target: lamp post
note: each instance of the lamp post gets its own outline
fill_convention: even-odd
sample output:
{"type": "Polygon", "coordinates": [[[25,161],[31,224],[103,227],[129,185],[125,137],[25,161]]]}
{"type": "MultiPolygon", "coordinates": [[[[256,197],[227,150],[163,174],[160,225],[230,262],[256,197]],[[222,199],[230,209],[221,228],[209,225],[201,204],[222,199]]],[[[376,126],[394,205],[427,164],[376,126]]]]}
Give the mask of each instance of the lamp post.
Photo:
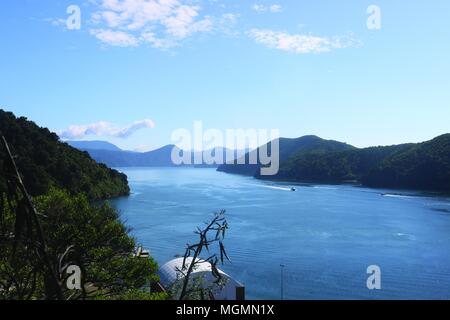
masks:
{"type": "Polygon", "coordinates": [[[280,265],[281,269],[281,299],[283,302],[284,298],[284,269],[286,266],[282,264],[280,265]]]}

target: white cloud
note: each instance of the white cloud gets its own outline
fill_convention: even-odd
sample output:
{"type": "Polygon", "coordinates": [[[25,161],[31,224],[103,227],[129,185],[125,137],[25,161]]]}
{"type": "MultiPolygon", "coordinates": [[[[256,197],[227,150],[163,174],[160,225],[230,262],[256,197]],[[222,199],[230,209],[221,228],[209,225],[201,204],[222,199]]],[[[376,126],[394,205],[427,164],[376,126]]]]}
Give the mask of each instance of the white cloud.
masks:
{"type": "Polygon", "coordinates": [[[114,136],[121,138],[127,138],[133,134],[135,132],[141,129],[148,128],[154,128],[155,126],[155,122],[149,119],[144,119],[146,120],[137,121],[130,125],[130,126],[123,128],[118,131],[114,133],[114,136]]]}
{"type": "Polygon", "coordinates": [[[230,23],[235,23],[239,17],[239,15],[238,14],[230,13],[226,13],[222,15],[222,17],[223,21],[226,21],[230,23]]]}
{"type": "Polygon", "coordinates": [[[278,13],[282,11],[282,9],[281,5],[275,4],[270,5],[268,6],[260,4],[254,4],[252,7],[253,10],[259,13],[269,12],[272,13],[278,13]]]}
{"type": "Polygon", "coordinates": [[[175,10],[175,14],[165,19],[163,22],[166,28],[166,33],[177,38],[183,39],[194,33],[199,32],[206,32],[211,30],[212,26],[212,22],[208,16],[203,19],[198,21],[195,20],[198,15],[198,13],[194,7],[185,6],[181,6],[175,10]]]}
{"type": "MultiPolygon", "coordinates": [[[[324,37],[275,31],[263,28],[243,29],[242,19],[239,13],[225,12],[224,7],[214,14],[208,15],[203,12],[201,5],[208,7],[215,6],[222,7],[223,3],[213,0],[88,0],[95,7],[90,20],[92,26],[88,33],[97,38],[100,42],[111,46],[128,47],[136,47],[145,45],[164,50],[179,46],[184,40],[199,34],[210,33],[238,37],[244,32],[258,43],[272,48],[299,54],[328,52],[333,49],[344,48],[361,45],[351,36],[324,37]]],[[[256,3],[251,8],[258,13],[278,13],[284,11],[280,4],[256,3]]],[[[55,25],[63,25],[63,19],[48,20],[55,25]]]]}
{"type": "Polygon", "coordinates": [[[65,19],[59,18],[48,18],[43,20],[46,22],[48,22],[54,26],[61,27],[66,27],[66,23],[67,23],[65,19]]]}
{"type": "Polygon", "coordinates": [[[280,5],[276,4],[275,5],[271,5],[269,8],[269,11],[273,13],[277,13],[282,11],[282,7],[280,5]]]}
{"type": "Polygon", "coordinates": [[[253,10],[259,12],[264,12],[266,11],[266,7],[262,5],[256,4],[255,3],[252,7],[253,10]]]}
{"type": "Polygon", "coordinates": [[[298,34],[291,34],[264,29],[253,29],[248,32],[248,35],[258,43],[266,46],[270,48],[286,51],[298,54],[319,53],[328,52],[334,49],[339,49],[358,46],[362,43],[350,36],[338,36],[333,38],[319,37],[310,35],[298,34]]]}
{"type": "MultiPolygon", "coordinates": [[[[122,45],[128,43],[131,45],[137,45],[145,43],[149,43],[153,46],[158,48],[171,47],[182,40],[187,38],[197,33],[202,33],[211,31],[213,26],[212,20],[209,16],[201,15],[201,8],[188,0],[103,0],[100,5],[97,12],[92,15],[92,20],[97,24],[103,25],[101,30],[110,32],[107,37],[103,37],[100,40],[111,45],[122,45]],[[116,37],[110,36],[121,31],[121,34],[117,34],[121,39],[126,37],[124,33],[131,37],[136,41],[116,41],[116,37]]],[[[96,30],[92,33],[97,36],[96,30]]]]}
{"type": "Polygon", "coordinates": [[[133,46],[137,46],[139,43],[138,39],[133,36],[132,34],[120,31],[107,30],[101,29],[92,29],[89,34],[93,35],[102,42],[113,46],[128,47],[133,46]]]}
{"type": "Polygon", "coordinates": [[[174,41],[169,39],[164,39],[158,38],[154,32],[144,32],[143,34],[142,32],[140,39],[141,43],[147,43],[151,45],[152,47],[162,49],[166,49],[174,47],[178,44],[174,41]]]}
{"type": "Polygon", "coordinates": [[[57,133],[61,139],[79,139],[83,138],[87,136],[105,136],[121,138],[127,138],[137,131],[146,128],[155,128],[155,122],[149,119],[144,119],[146,120],[137,121],[128,126],[121,128],[119,128],[112,124],[108,122],[102,121],[95,123],[87,125],[71,125],[68,129],[57,132],[57,133]]]}

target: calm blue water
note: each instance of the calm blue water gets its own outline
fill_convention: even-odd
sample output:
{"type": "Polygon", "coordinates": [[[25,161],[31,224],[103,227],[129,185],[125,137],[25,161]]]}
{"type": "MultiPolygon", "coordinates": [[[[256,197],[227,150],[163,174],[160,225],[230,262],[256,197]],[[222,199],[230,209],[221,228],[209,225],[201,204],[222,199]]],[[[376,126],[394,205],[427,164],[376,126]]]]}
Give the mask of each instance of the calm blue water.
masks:
{"type": "Polygon", "coordinates": [[[196,227],[212,217],[214,211],[226,209],[231,229],[225,243],[232,262],[221,268],[246,285],[249,299],[280,299],[281,264],[285,265],[285,299],[450,299],[450,199],[409,195],[399,196],[393,191],[368,189],[349,186],[297,186],[297,192],[290,192],[290,185],[259,181],[252,178],[219,173],[211,169],[134,169],[122,168],[129,178],[133,194],[128,198],[120,198],[112,202],[121,212],[128,225],[134,228],[133,235],[148,249],[161,265],[170,260],[177,254],[183,254],[186,243],[196,239],[193,233],[196,227]],[[382,270],[382,291],[369,291],[366,285],[367,277],[366,270],[369,265],[379,265],[382,270]],[[382,196],[386,192],[390,192],[392,196],[382,196]]]}

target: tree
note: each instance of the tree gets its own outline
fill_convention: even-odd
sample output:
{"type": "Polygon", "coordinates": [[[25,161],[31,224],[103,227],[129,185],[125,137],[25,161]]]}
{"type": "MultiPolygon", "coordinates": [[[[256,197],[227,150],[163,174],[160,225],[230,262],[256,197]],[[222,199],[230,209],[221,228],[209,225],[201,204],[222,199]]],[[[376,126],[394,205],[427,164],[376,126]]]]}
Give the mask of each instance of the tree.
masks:
{"type": "MultiPolygon", "coordinates": [[[[22,176],[23,183],[31,196],[37,196],[45,194],[53,187],[67,190],[70,194],[85,193],[90,200],[100,200],[129,194],[129,188],[126,175],[97,163],[86,153],[73,148],[59,140],[58,136],[45,128],[40,128],[34,123],[22,117],[17,118],[11,113],[0,110],[0,126],[1,134],[6,138],[10,145],[12,153],[16,156],[15,162],[22,176]]],[[[0,173],[0,194],[7,191],[4,175],[0,173]]],[[[0,167],[3,167],[2,163],[8,159],[4,150],[0,147],[0,167]]]]}
{"type": "Polygon", "coordinates": [[[215,284],[220,287],[224,285],[222,276],[217,267],[219,261],[223,264],[225,260],[229,260],[223,242],[227,231],[229,227],[227,220],[225,218],[225,211],[221,211],[216,213],[212,221],[207,223],[204,229],[198,228],[195,233],[199,236],[199,242],[192,245],[188,244],[186,250],[183,261],[182,268],[177,271],[183,280],[179,300],[183,300],[194,297],[200,297],[203,301],[206,297],[213,298],[213,288],[204,285],[200,279],[195,279],[191,280],[192,275],[202,262],[211,264],[212,275],[216,278],[215,284]],[[213,245],[218,245],[219,249],[219,254],[211,254],[211,249],[213,245]],[[200,258],[205,248],[210,256],[203,260],[200,258]],[[210,233],[214,233],[214,237],[210,237],[210,233]],[[187,262],[191,255],[190,263],[187,262]]]}
{"type": "Polygon", "coordinates": [[[119,214],[106,203],[95,205],[90,203],[87,196],[83,194],[72,195],[66,191],[52,188],[47,195],[32,199],[23,184],[6,140],[2,138],[5,151],[8,156],[0,168],[8,191],[0,195],[0,298],[21,300],[40,299],[65,299],[69,300],[88,299],[119,299],[123,297],[136,297],[150,299],[164,298],[164,295],[153,295],[140,289],[159,280],[156,274],[157,264],[152,258],[134,258],[135,240],[129,236],[129,230],[120,220],[119,214]],[[78,290],[71,290],[65,285],[68,278],[67,270],[71,266],[78,266],[82,271],[82,284],[78,290]]]}
{"type": "Polygon", "coordinates": [[[1,144],[6,157],[2,164],[2,172],[9,192],[7,196],[2,196],[0,200],[0,244],[1,248],[0,263],[0,295],[16,297],[20,299],[32,299],[40,281],[43,294],[49,299],[62,299],[63,295],[58,278],[47,251],[46,242],[38,213],[25,187],[6,139],[1,135],[1,144]]]}

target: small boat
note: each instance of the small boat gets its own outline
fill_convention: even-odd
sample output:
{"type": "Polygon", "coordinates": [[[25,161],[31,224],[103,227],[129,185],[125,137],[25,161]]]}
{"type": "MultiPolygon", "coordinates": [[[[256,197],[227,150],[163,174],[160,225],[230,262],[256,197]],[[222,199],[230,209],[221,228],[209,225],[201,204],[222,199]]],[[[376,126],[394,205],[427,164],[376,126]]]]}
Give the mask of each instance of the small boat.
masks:
{"type": "Polygon", "coordinates": [[[291,187],[291,191],[294,192],[296,191],[296,188],[295,187],[291,187]]]}

